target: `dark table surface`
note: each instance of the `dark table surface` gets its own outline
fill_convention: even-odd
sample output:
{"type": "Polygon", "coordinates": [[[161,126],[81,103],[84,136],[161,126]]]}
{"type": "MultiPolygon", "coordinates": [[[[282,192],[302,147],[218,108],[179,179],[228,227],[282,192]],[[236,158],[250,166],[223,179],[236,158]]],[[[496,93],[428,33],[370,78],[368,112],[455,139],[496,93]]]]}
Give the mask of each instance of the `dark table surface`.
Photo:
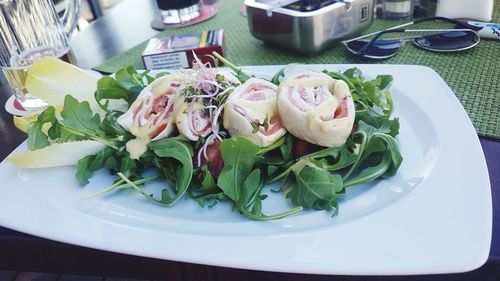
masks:
{"type": "MultiPolygon", "coordinates": [[[[66,244],[48,240],[0,227],[0,270],[51,272],[73,274],[111,276],[160,280],[308,280],[500,280],[500,140],[480,137],[490,175],[494,213],[493,214],[493,234],[489,259],[485,265],[478,269],[468,273],[425,276],[388,277],[372,276],[333,276],[278,273],[234,269],[153,259],[113,253],[66,244]]],[[[156,14],[156,2],[149,0],[124,0],[109,13],[72,38],[72,47],[78,65],[84,68],[91,68],[111,57],[132,47],[157,34],[149,25],[156,14]],[[128,17],[131,13],[135,14],[133,18],[128,17]]],[[[0,110],[0,160],[2,160],[27,137],[15,128],[11,117],[2,106],[0,110]]],[[[7,85],[1,85],[0,90],[0,101],[3,105],[12,92],[7,85]]]]}

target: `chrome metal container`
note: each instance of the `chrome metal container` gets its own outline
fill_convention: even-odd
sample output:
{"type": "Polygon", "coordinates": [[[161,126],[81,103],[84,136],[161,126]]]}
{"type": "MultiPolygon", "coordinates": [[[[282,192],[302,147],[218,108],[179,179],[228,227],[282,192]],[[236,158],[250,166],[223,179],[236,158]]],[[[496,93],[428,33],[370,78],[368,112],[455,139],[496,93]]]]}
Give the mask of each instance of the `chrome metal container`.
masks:
{"type": "Polygon", "coordinates": [[[354,37],[370,26],[374,18],[375,0],[312,1],[286,0],[245,0],[248,22],[251,32],[254,37],[272,45],[278,46],[305,54],[310,55],[331,47],[336,43],[347,38],[354,37]],[[326,3],[324,6],[310,7],[311,3],[326,3]]]}

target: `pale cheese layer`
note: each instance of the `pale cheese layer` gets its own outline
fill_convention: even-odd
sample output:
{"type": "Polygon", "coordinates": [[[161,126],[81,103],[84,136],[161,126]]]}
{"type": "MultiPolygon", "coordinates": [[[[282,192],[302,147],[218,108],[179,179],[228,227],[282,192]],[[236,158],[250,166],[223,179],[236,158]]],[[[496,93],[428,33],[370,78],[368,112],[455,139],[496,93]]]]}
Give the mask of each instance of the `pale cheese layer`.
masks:
{"type": "Polygon", "coordinates": [[[207,114],[201,114],[206,109],[205,105],[201,102],[196,101],[191,105],[185,102],[185,96],[179,95],[176,100],[174,109],[175,123],[179,132],[181,136],[183,136],[192,141],[197,141],[201,137],[205,137],[211,133],[211,123],[207,114]],[[189,106],[191,106],[191,114],[189,114],[189,106]]]}
{"type": "Polygon", "coordinates": [[[315,72],[307,72],[283,81],[279,88],[277,105],[284,127],[295,136],[311,143],[327,147],[342,146],[351,132],[355,116],[355,110],[353,101],[347,84],[343,81],[334,79],[323,73],[315,72]],[[335,113],[342,106],[347,112],[346,116],[338,117],[334,117],[335,113]]]}
{"type": "Polygon", "coordinates": [[[282,126],[279,116],[277,113],[276,103],[277,87],[268,81],[256,78],[251,78],[234,90],[228,98],[224,106],[223,125],[229,132],[231,136],[245,136],[259,146],[264,147],[273,143],[284,135],[286,131],[282,126]],[[267,119],[269,127],[267,131],[261,126],[255,134],[253,124],[257,123],[262,124],[267,119]]]}
{"type": "Polygon", "coordinates": [[[147,150],[147,144],[152,140],[160,139],[169,136],[175,128],[173,112],[174,101],[178,94],[178,88],[172,85],[179,85],[183,79],[180,75],[170,74],[159,78],[143,89],[128,111],[119,117],[117,121],[120,125],[134,135],[137,138],[130,141],[126,144],[126,150],[129,152],[132,159],[139,159],[142,154],[147,150]],[[152,109],[159,106],[162,107],[163,111],[156,112],[152,109]]]}
{"type": "Polygon", "coordinates": [[[164,111],[158,114],[152,113],[148,117],[146,113],[154,107],[157,100],[165,95],[167,99],[165,108],[173,110],[173,105],[178,93],[177,94],[177,89],[172,88],[172,84],[179,84],[183,79],[180,75],[170,74],[159,78],[143,89],[137,98],[126,113],[119,117],[117,121],[121,126],[129,131],[138,138],[150,138],[153,140],[160,139],[171,134],[175,127],[173,115],[171,113],[164,111]],[[153,124],[155,118],[165,121],[153,124]],[[154,132],[160,128],[159,132],[154,132]]]}

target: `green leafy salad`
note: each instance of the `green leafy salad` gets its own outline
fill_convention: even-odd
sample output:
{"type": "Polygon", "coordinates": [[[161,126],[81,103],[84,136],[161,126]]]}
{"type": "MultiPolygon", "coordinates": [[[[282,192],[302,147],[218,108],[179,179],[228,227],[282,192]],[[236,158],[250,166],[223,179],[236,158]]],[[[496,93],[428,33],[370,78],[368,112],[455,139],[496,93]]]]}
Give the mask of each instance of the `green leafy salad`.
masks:
{"type": "Polygon", "coordinates": [[[10,155],[8,160],[19,167],[42,168],[76,164],[76,179],[81,186],[87,185],[96,171],[106,169],[114,180],[111,185],[82,198],[86,200],[109,192],[137,192],[153,203],[170,207],[183,198],[195,199],[200,206],[210,208],[223,201],[229,201],[235,212],[254,220],[278,219],[309,209],[329,211],[333,217],[339,210],[339,200],[350,187],[394,176],[403,161],[396,138],[399,132],[399,119],[391,117],[394,107],[389,89],[394,79],[389,75],[380,75],[372,80],[366,80],[359,69],[352,68],[342,72],[319,72],[309,71],[288,76],[283,68],[269,81],[248,75],[214,52],[214,62],[221,61],[233,71],[212,67],[196,58],[193,69],[159,73],[154,77],[148,72],[138,72],[132,67],[121,69],[113,75],[99,78],[54,58],[43,59],[33,65],[28,74],[27,87],[30,92],[50,103],[43,112],[15,119],[16,125],[28,133],[28,151],[10,155]],[[264,212],[269,183],[280,183],[271,191],[282,193],[290,208],[274,214],[264,212]],[[152,181],[161,182],[163,187],[154,192],[146,191],[145,186],[152,181]]]}

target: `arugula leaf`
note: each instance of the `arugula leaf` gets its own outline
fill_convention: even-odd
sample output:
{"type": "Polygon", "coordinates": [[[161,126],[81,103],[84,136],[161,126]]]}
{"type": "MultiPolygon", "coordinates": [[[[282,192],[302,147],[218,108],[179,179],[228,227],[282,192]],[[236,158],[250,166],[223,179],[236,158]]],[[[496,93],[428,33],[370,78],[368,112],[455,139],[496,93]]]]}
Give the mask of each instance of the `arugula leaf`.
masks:
{"type": "Polygon", "coordinates": [[[75,130],[88,135],[104,135],[100,128],[100,118],[98,114],[93,114],[93,113],[88,102],[85,101],[80,103],[76,99],[69,95],[65,97],[63,110],[61,111],[61,115],[62,119],[60,123],[64,126],[75,130]]]}
{"type": "Polygon", "coordinates": [[[151,195],[149,195],[150,199],[167,206],[171,206],[181,198],[187,191],[192,179],[193,171],[193,165],[192,161],[193,153],[192,146],[187,142],[174,139],[165,138],[160,140],[155,141],[149,144],[149,148],[154,152],[157,157],[154,162],[155,166],[161,171],[164,177],[168,179],[170,188],[170,189],[173,194],[172,196],[168,188],[163,189],[160,201],[156,199],[151,195]]]}
{"type": "MultiPolygon", "coordinates": [[[[118,83],[124,88],[130,91],[134,91],[134,89],[139,88],[144,86],[142,79],[143,76],[139,75],[133,66],[129,66],[129,67],[122,68],[118,70],[115,74],[115,78],[118,83]]],[[[145,74],[147,75],[147,71],[145,74]]]]}
{"type": "Polygon", "coordinates": [[[43,131],[44,125],[50,122],[52,127],[56,127],[58,122],[55,116],[55,109],[53,106],[49,106],[39,115],[36,121],[29,123],[28,128],[28,148],[30,151],[40,149],[50,145],[49,138],[43,131]]]}
{"type": "Polygon", "coordinates": [[[253,201],[260,192],[260,188],[262,187],[261,177],[261,173],[259,169],[255,169],[250,172],[246,178],[243,183],[243,188],[239,191],[240,196],[238,200],[237,205],[247,207],[253,203],[253,201]]]}
{"type": "Polygon", "coordinates": [[[358,122],[362,121],[376,128],[383,126],[387,126],[391,128],[389,134],[393,136],[397,136],[399,129],[399,121],[396,119],[390,119],[394,108],[392,99],[389,90],[394,78],[390,75],[378,75],[374,80],[365,81],[360,70],[356,68],[350,68],[343,73],[329,72],[324,72],[333,78],[345,81],[349,87],[355,104],[356,112],[356,121],[358,122]]]}
{"type": "Polygon", "coordinates": [[[166,75],[170,74],[170,72],[162,71],[163,72],[158,72],[152,80],[149,79],[149,76],[146,76],[147,80],[148,80],[148,84],[149,84],[156,79],[160,78],[166,75]]]}
{"type": "Polygon", "coordinates": [[[279,70],[272,78],[270,82],[278,86],[280,85],[280,79],[285,77],[285,71],[288,66],[288,65],[279,70]]]}
{"type": "MultiPolygon", "coordinates": [[[[129,106],[134,102],[139,94],[147,85],[144,81],[146,78],[147,84],[151,83],[155,79],[149,75],[149,71],[138,73],[132,65],[118,70],[115,74],[115,78],[109,77],[102,77],[97,84],[97,89],[95,93],[95,99],[102,109],[108,112],[109,100],[123,100],[127,102],[129,106]]],[[[160,77],[167,73],[159,73],[156,78],[160,77]]]]}
{"type": "Polygon", "coordinates": [[[294,139],[293,135],[289,133],[287,133],[284,137],[285,139],[284,144],[279,147],[281,155],[285,161],[289,161],[292,160],[293,156],[292,151],[293,151],[294,139]]]}
{"type": "Polygon", "coordinates": [[[310,163],[306,162],[301,169],[293,171],[295,178],[295,183],[286,189],[285,192],[286,197],[291,199],[292,203],[295,205],[301,206],[318,210],[325,210],[329,211],[333,209],[338,210],[338,195],[344,192],[342,180],[341,176],[332,174],[329,172],[315,166],[310,163]]]}
{"type": "Polygon", "coordinates": [[[125,175],[129,179],[134,177],[139,174],[138,173],[137,171],[139,167],[138,164],[139,161],[130,158],[130,154],[125,151],[121,153],[123,155],[118,155],[120,160],[119,162],[120,164],[119,169],[118,171],[125,175]]]}
{"type": "Polygon", "coordinates": [[[266,215],[262,213],[262,204],[261,200],[265,198],[260,195],[263,185],[263,181],[260,169],[254,167],[257,161],[263,158],[258,154],[260,147],[244,137],[233,137],[223,141],[220,146],[221,152],[225,166],[219,175],[217,183],[227,197],[233,201],[236,208],[244,215],[252,219],[261,220],[265,220],[281,218],[295,213],[301,211],[303,207],[298,207],[281,213],[270,215],[266,215]]]}
{"type": "Polygon", "coordinates": [[[217,184],[214,178],[210,172],[207,165],[206,164],[201,167],[195,170],[193,176],[192,185],[192,189],[202,193],[209,193],[218,192],[222,191],[217,187],[217,184]]]}
{"type": "Polygon", "coordinates": [[[373,140],[379,140],[385,143],[386,150],[385,153],[390,155],[391,160],[389,166],[388,170],[381,176],[385,178],[394,176],[402,163],[403,159],[400,152],[399,147],[396,141],[392,136],[383,134],[377,134],[373,136],[373,140]]]}
{"type": "Polygon", "coordinates": [[[347,167],[352,165],[356,160],[357,156],[354,150],[356,145],[348,139],[346,143],[340,147],[336,147],[326,148],[302,157],[300,159],[306,159],[310,161],[315,162],[317,166],[329,171],[336,171],[347,167]]]}
{"type": "Polygon", "coordinates": [[[109,99],[122,99],[126,101],[130,105],[133,97],[133,93],[122,87],[116,80],[111,77],[103,77],[98,80],[97,87],[95,94],[95,98],[96,100],[103,110],[108,111],[109,103],[109,99]]]}
{"type": "Polygon", "coordinates": [[[194,200],[198,202],[198,204],[203,208],[206,204],[210,208],[214,207],[219,201],[223,201],[228,199],[227,198],[222,191],[218,193],[212,193],[196,196],[191,196],[194,200]]]}
{"type": "Polygon", "coordinates": [[[399,147],[395,139],[386,132],[391,129],[382,127],[377,129],[365,123],[361,122],[360,125],[360,129],[356,134],[362,136],[362,142],[360,146],[360,151],[357,159],[346,176],[345,187],[363,183],[370,182],[380,177],[384,177],[385,178],[393,176],[399,168],[403,159],[399,150],[399,147]],[[349,178],[350,175],[360,167],[362,167],[357,176],[349,178]]]}
{"type": "Polygon", "coordinates": [[[233,137],[223,141],[220,146],[220,148],[223,159],[225,165],[218,178],[217,184],[223,191],[225,195],[235,202],[237,202],[240,198],[241,187],[242,187],[255,162],[262,158],[256,154],[260,151],[259,147],[249,140],[243,137],[233,137]]]}
{"type": "Polygon", "coordinates": [[[123,113],[124,112],[114,110],[107,113],[106,114],[101,124],[100,123],[100,128],[106,135],[113,136],[119,136],[124,138],[124,140],[129,140],[133,138],[133,135],[118,124],[117,120],[123,113]]]}
{"type": "Polygon", "coordinates": [[[355,67],[350,69],[349,69],[345,71],[344,72],[343,74],[347,77],[356,80],[363,80],[363,76],[361,70],[355,67]]]}
{"type": "Polygon", "coordinates": [[[105,133],[100,128],[100,118],[98,114],[93,114],[88,102],[79,102],[69,94],[65,98],[63,109],[61,112],[61,119],[58,123],[53,123],[48,135],[52,138],[58,138],[58,142],[63,142],[77,140],[86,140],[88,139],[98,141],[116,150],[120,149],[114,144],[115,139],[111,139],[107,138],[105,133]],[[53,128],[56,124],[57,128],[53,128]]]}
{"type": "Polygon", "coordinates": [[[113,154],[114,150],[108,147],[106,147],[98,153],[94,155],[89,155],[81,159],[77,163],[77,169],[76,178],[79,183],[83,186],[88,184],[90,179],[93,175],[94,172],[104,167],[106,162],[111,156],[113,154]]]}

